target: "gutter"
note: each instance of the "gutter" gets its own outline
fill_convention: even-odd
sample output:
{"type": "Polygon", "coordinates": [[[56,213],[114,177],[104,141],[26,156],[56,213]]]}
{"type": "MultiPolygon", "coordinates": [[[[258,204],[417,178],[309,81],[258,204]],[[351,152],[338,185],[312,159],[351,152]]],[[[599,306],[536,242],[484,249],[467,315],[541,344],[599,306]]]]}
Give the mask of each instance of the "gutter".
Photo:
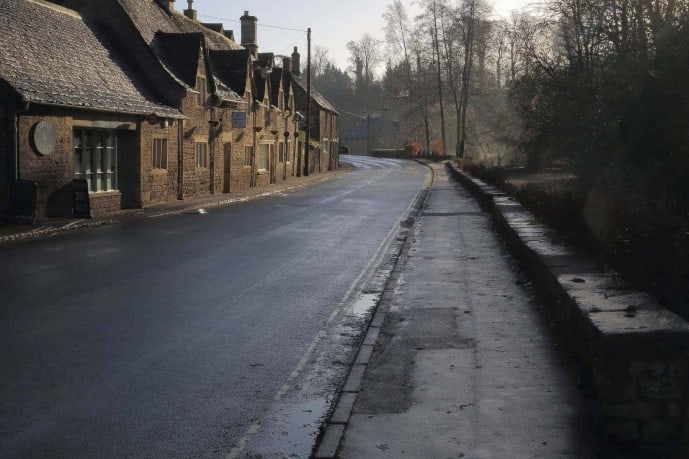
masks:
{"type": "Polygon", "coordinates": [[[178,188],[177,199],[181,201],[184,197],[183,190],[184,181],[183,176],[184,173],[183,166],[183,119],[179,119],[177,123],[178,127],[178,148],[177,155],[178,177],[178,188]]]}
{"type": "MultiPolygon", "coordinates": [[[[113,114],[125,115],[144,116],[152,113],[160,118],[177,119],[182,119],[186,116],[179,111],[175,114],[165,113],[153,111],[149,112],[134,111],[110,109],[96,108],[80,105],[72,105],[57,103],[47,103],[32,101],[32,104],[49,107],[55,107],[76,110],[81,110],[89,112],[113,114]]],[[[30,102],[26,101],[27,105],[30,102]]]]}

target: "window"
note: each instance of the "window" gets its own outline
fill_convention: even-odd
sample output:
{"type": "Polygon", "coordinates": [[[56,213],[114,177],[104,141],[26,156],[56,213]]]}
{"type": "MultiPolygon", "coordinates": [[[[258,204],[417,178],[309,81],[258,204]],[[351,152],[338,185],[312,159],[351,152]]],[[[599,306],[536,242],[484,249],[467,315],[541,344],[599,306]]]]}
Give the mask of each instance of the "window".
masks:
{"type": "Polygon", "coordinates": [[[196,142],[196,168],[207,168],[208,166],[207,143],[196,142]]]}
{"type": "Polygon", "coordinates": [[[248,145],[244,147],[244,166],[252,166],[253,147],[254,146],[248,145]]]}
{"type": "Polygon", "coordinates": [[[90,192],[100,192],[117,190],[117,138],[116,131],[112,130],[88,129],[74,129],[74,178],[87,180],[90,192]]]}
{"type": "Polygon", "coordinates": [[[257,165],[258,169],[268,170],[269,166],[269,159],[270,143],[261,143],[259,146],[258,156],[257,161],[257,165]]]}
{"type": "Polygon", "coordinates": [[[291,141],[289,139],[286,144],[286,152],[285,157],[286,155],[286,162],[290,163],[292,155],[291,141]]]}
{"type": "Polygon", "coordinates": [[[152,154],[152,167],[155,169],[167,169],[167,139],[153,139],[152,154]]]}
{"type": "Polygon", "coordinates": [[[206,79],[203,77],[197,76],[196,81],[196,88],[198,92],[197,97],[197,102],[199,106],[204,106],[206,102],[207,95],[206,84],[206,79]]]}
{"type": "Polygon", "coordinates": [[[279,142],[278,147],[278,161],[281,162],[285,162],[285,143],[283,142],[279,142]]]}

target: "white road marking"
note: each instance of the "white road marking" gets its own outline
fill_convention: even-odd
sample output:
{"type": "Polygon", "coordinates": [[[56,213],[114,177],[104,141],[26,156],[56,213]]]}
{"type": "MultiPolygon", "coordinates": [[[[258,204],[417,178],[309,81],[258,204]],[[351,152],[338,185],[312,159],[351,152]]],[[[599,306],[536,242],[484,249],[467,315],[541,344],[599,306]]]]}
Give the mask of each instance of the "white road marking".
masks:
{"type": "MultiPolygon", "coordinates": [[[[399,229],[399,224],[408,214],[417,199],[414,199],[405,211],[402,217],[396,221],[364,268],[349,286],[338,305],[328,319],[325,325],[317,334],[289,376],[287,382],[281,387],[273,398],[273,402],[279,401],[288,391],[292,382],[296,379],[304,368],[319,341],[327,336],[327,329],[339,314],[343,312],[344,306],[348,304],[357,296],[363,284],[373,276],[374,268],[378,267],[387,253],[399,229]]],[[[255,420],[238,440],[236,444],[226,455],[225,459],[234,459],[239,456],[251,438],[260,430],[261,420],[255,420]]]]}

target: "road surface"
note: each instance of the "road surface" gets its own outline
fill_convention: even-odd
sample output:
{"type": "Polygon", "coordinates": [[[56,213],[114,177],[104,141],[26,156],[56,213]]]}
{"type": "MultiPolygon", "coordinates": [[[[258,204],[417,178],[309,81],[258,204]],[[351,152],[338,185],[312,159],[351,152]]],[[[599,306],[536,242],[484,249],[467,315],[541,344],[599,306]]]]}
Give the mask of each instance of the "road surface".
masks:
{"type": "Polygon", "coordinates": [[[97,457],[205,456],[308,455],[321,420],[353,354],[353,346],[363,326],[363,308],[355,302],[360,289],[396,237],[399,221],[424,185],[429,169],[414,162],[352,157],[359,170],[305,190],[211,210],[206,214],[191,214],[145,219],[0,248],[0,457],[32,456],[97,457]]]}

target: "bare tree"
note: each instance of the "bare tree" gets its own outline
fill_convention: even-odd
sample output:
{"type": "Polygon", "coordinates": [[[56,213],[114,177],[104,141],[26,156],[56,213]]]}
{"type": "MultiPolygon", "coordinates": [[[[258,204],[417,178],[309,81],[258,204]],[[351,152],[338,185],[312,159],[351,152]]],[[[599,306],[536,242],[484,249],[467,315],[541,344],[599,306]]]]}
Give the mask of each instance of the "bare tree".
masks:
{"type": "Polygon", "coordinates": [[[508,50],[508,39],[509,31],[507,23],[503,18],[495,25],[491,40],[493,49],[495,54],[495,66],[496,84],[500,89],[503,85],[502,77],[503,73],[503,60],[508,50]]]}
{"type": "Polygon", "coordinates": [[[422,124],[425,140],[426,151],[431,152],[431,106],[437,102],[434,95],[435,90],[433,80],[424,61],[421,44],[418,40],[419,34],[414,32],[413,26],[401,1],[395,0],[388,6],[384,15],[386,36],[390,57],[394,60],[390,69],[394,73],[387,78],[388,82],[387,86],[400,103],[406,110],[405,116],[411,119],[419,118],[422,124]],[[415,65],[411,63],[415,60],[415,65]]]}
{"type": "Polygon", "coordinates": [[[323,75],[328,64],[332,65],[332,61],[330,59],[328,55],[328,50],[320,46],[315,46],[312,55],[311,67],[313,76],[317,78],[323,76],[323,75]]]}
{"type": "Polygon", "coordinates": [[[363,81],[368,85],[373,81],[376,68],[382,61],[382,57],[381,48],[382,42],[366,32],[358,41],[349,41],[346,46],[351,55],[350,62],[356,68],[359,63],[361,63],[363,74],[363,81]]]}
{"type": "Polygon", "coordinates": [[[459,137],[457,147],[457,157],[464,158],[466,139],[466,122],[467,108],[469,100],[469,84],[471,80],[471,76],[473,63],[475,26],[476,20],[476,0],[466,0],[463,6],[464,11],[462,15],[466,24],[466,34],[464,40],[464,56],[465,56],[462,74],[462,91],[460,97],[460,105],[461,107],[459,137]]]}
{"type": "Polygon", "coordinates": [[[437,68],[437,82],[439,106],[440,109],[442,145],[443,153],[446,153],[447,145],[445,125],[445,117],[443,91],[443,85],[441,67],[441,61],[439,39],[438,29],[439,11],[437,0],[432,0],[429,6],[432,14],[433,29],[433,40],[434,58],[437,68]]]}

